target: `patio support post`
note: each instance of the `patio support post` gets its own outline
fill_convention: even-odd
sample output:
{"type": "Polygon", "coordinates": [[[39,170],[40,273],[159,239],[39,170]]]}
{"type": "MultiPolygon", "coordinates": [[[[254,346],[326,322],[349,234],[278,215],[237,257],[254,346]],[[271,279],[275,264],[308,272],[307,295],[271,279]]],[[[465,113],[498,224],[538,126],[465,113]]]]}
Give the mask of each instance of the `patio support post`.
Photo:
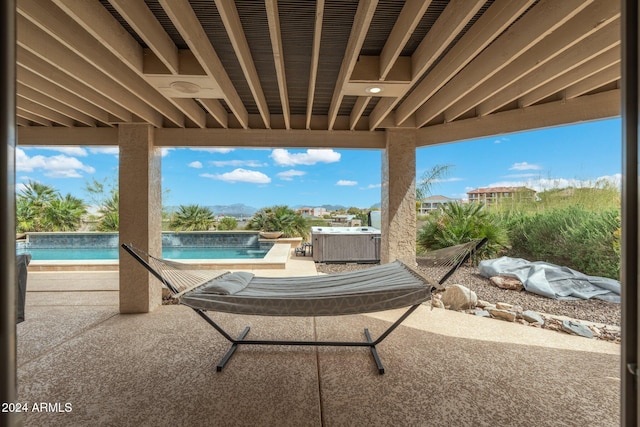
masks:
{"type": "Polygon", "coordinates": [[[386,263],[398,260],[412,266],[416,264],[416,215],[415,196],[416,186],[415,182],[416,172],[416,143],[417,131],[409,129],[388,129],[386,133],[386,148],[383,155],[382,164],[382,204],[381,218],[382,222],[381,263],[386,263]]]}
{"type": "MultiPolygon", "coordinates": [[[[161,173],[159,149],[154,148],[154,129],[151,125],[141,124],[119,124],[119,236],[120,244],[128,243],[152,255],[161,256],[161,173]]],[[[119,266],[119,293],[121,313],[146,313],[161,305],[162,295],[160,282],[147,271],[139,266],[137,261],[120,249],[119,266]]]]}
{"type": "Polygon", "coordinates": [[[638,249],[640,236],[638,229],[639,219],[638,167],[639,159],[638,146],[639,136],[640,90],[639,74],[640,24],[638,4],[636,0],[622,0],[622,64],[621,68],[622,82],[622,136],[623,140],[622,161],[623,180],[622,193],[622,237],[621,241],[622,251],[621,271],[622,293],[622,338],[621,361],[621,409],[620,426],[640,425],[640,395],[637,390],[640,385],[639,357],[640,353],[640,342],[637,337],[640,326],[640,318],[638,314],[640,299],[638,292],[638,279],[640,272],[638,266],[640,255],[638,249]]]}
{"type": "MultiPolygon", "coordinates": [[[[15,58],[16,32],[15,21],[16,1],[8,0],[1,3],[0,50],[2,69],[0,76],[0,97],[1,101],[0,116],[0,130],[2,141],[0,152],[0,162],[2,166],[0,176],[0,187],[4,192],[0,201],[0,223],[2,224],[0,254],[2,261],[0,284],[0,299],[2,306],[0,310],[0,370],[0,402],[17,402],[16,311],[15,268],[15,148],[16,143],[15,118],[16,111],[15,58]]],[[[2,411],[0,415],[0,425],[7,426],[19,425],[21,419],[20,414],[2,411]]]]}

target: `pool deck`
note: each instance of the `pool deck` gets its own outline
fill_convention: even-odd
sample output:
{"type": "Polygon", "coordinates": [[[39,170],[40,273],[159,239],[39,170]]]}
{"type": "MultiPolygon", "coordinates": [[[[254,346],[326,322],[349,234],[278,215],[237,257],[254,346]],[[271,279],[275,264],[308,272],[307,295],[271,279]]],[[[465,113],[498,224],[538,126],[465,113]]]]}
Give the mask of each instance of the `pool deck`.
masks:
{"type": "MultiPolygon", "coordinates": [[[[186,306],[163,306],[147,314],[125,315],[118,313],[118,275],[115,271],[71,272],[50,271],[29,273],[25,323],[18,324],[18,393],[20,402],[71,404],[71,411],[23,413],[24,426],[211,426],[373,426],[578,425],[601,426],[619,425],[619,345],[446,310],[421,307],[377,347],[387,372],[379,376],[368,351],[362,348],[240,347],[223,372],[216,372],[215,365],[229,347],[226,341],[186,306]]],[[[249,324],[255,338],[358,340],[367,326],[375,337],[399,315],[397,310],[367,315],[307,318],[260,317],[210,313],[223,327],[236,334],[249,324]]],[[[284,269],[258,270],[262,276],[294,276],[318,274],[311,258],[291,256],[284,269]]]]}

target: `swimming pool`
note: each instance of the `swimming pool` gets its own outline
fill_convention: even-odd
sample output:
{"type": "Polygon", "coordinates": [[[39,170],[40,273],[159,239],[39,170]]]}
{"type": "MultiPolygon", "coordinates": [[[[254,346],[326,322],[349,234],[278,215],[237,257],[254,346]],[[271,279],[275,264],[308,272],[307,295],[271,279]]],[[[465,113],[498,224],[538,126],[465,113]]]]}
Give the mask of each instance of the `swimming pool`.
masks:
{"type": "MultiPolygon", "coordinates": [[[[259,259],[264,258],[270,248],[259,248],[255,249],[245,248],[201,248],[163,248],[162,257],[168,259],[259,259]]],[[[115,260],[119,259],[119,252],[117,248],[83,248],[79,249],[67,248],[31,249],[20,251],[17,253],[30,253],[33,261],[46,260],[115,260]]]]}
{"type": "MultiPolygon", "coordinates": [[[[170,259],[210,260],[231,259],[263,259],[272,247],[273,243],[260,241],[257,232],[164,232],[162,236],[162,257],[170,259]]],[[[118,233],[99,233],[28,233],[25,241],[17,242],[16,247],[17,253],[30,253],[33,261],[45,261],[58,260],[62,261],[85,260],[118,260],[119,256],[118,233]]]]}

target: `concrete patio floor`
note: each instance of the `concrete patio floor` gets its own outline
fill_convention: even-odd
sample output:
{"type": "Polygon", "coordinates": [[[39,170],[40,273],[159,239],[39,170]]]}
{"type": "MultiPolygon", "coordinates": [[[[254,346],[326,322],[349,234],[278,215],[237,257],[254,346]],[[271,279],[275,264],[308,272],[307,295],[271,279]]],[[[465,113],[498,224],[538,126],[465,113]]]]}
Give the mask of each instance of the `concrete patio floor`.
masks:
{"type": "MultiPolygon", "coordinates": [[[[117,272],[35,272],[29,274],[25,323],[18,324],[18,397],[30,406],[43,401],[56,412],[24,413],[25,426],[327,426],[512,426],[521,425],[606,426],[619,425],[619,345],[454,312],[422,307],[377,347],[387,372],[379,376],[367,348],[241,346],[225,369],[218,373],[214,367],[229,347],[225,340],[189,308],[182,306],[163,306],[149,314],[119,315],[117,272]]],[[[377,337],[401,312],[394,311],[367,315],[309,318],[260,317],[210,313],[220,324],[235,335],[249,324],[252,338],[278,339],[361,340],[365,326],[377,337]]],[[[317,274],[312,260],[292,257],[285,270],[259,270],[260,275],[302,275],[317,274]]]]}

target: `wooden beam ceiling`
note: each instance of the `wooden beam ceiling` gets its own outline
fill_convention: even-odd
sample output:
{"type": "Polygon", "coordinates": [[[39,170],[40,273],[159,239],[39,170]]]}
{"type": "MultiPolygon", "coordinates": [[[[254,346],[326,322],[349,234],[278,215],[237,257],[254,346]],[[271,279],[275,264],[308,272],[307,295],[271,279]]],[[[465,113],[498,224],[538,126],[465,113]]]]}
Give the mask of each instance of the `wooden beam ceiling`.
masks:
{"type": "MultiPolygon", "coordinates": [[[[17,93],[19,126],[88,131],[114,127],[121,123],[147,123],[159,129],[185,130],[195,128],[215,130],[216,137],[243,130],[243,138],[263,138],[254,142],[232,138],[238,145],[295,145],[288,137],[281,140],[246,130],[273,131],[280,139],[289,130],[301,139],[308,131],[361,133],[375,139],[376,131],[392,128],[437,129],[466,129],[471,119],[494,124],[525,111],[553,111],[546,105],[559,102],[578,111],[562,117],[591,121],[611,112],[611,96],[619,96],[620,66],[620,4],[612,0],[408,0],[399,5],[396,0],[234,0],[17,0],[17,93]],[[584,111],[584,99],[607,104],[584,111]]],[[[341,138],[313,139],[314,144],[352,144],[341,138]]]]}

